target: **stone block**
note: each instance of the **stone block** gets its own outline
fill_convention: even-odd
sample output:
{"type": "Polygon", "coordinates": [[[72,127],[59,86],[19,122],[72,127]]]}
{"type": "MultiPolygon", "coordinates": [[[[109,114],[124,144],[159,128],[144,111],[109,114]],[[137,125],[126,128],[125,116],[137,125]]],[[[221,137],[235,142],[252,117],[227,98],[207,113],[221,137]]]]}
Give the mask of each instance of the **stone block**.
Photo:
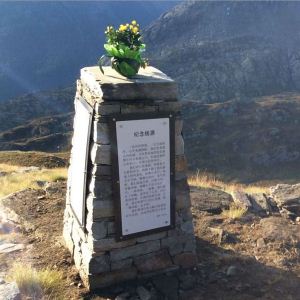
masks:
{"type": "Polygon", "coordinates": [[[187,164],[186,157],[184,155],[180,155],[175,157],[175,171],[178,172],[186,172],[187,170],[187,164]]]}
{"type": "Polygon", "coordinates": [[[115,215],[114,209],[113,202],[109,200],[103,200],[97,201],[95,197],[94,199],[91,195],[87,199],[87,208],[88,212],[87,216],[87,220],[91,221],[95,221],[98,219],[106,218],[107,217],[111,217],[115,215]]]}
{"type": "Polygon", "coordinates": [[[184,155],[184,141],[182,135],[178,135],[176,136],[175,137],[175,155],[177,156],[184,155]]]}
{"type": "MultiPolygon", "coordinates": [[[[84,280],[90,289],[91,290],[93,290],[109,286],[118,282],[118,283],[127,281],[135,279],[137,276],[137,272],[136,268],[132,267],[131,268],[120,270],[118,270],[110,272],[97,275],[88,275],[84,280]]],[[[86,275],[82,273],[83,277],[86,275]]]]}
{"type": "Polygon", "coordinates": [[[162,112],[167,112],[178,113],[181,109],[181,103],[178,101],[171,101],[167,102],[155,102],[159,107],[159,111],[162,112]]]}
{"type": "Polygon", "coordinates": [[[93,97],[91,93],[87,90],[85,85],[83,85],[81,96],[82,94],[82,96],[89,105],[93,107],[95,103],[96,102],[95,97],[93,97]]]}
{"type": "MultiPolygon", "coordinates": [[[[136,244],[136,240],[133,239],[124,241],[117,242],[115,238],[106,238],[98,240],[91,238],[93,237],[88,237],[88,240],[89,248],[95,252],[102,252],[109,251],[115,249],[114,251],[124,251],[126,255],[126,250],[136,244]]],[[[120,259],[116,259],[114,260],[119,260],[127,258],[127,257],[122,258],[122,256],[120,259]]]]}
{"type": "Polygon", "coordinates": [[[106,176],[111,176],[112,172],[112,167],[109,165],[93,165],[92,170],[92,175],[97,176],[95,177],[106,176]]]}
{"type": "Polygon", "coordinates": [[[150,253],[156,251],[160,250],[160,241],[150,241],[143,243],[132,246],[122,249],[120,249],[112,250],[110,254],[111,256],[111,261],[115,261],[125,259],[131,257],[135,257],[144,254],[150,253]]]}
{"type": "Polygon", "coordinates": [[[137,268],[138,271],[142,273],[152,272],[155,271],[168,268],[172,266],[173,264],[170,256],[167,250],[162,250],[157,252],[151,253],[137,257],[134,259],[134,263],[137,268]]]}
{"type": "Polygon", "coordinates": [[[111,271],[110,270],[110,265],[109,256],[106,254],[102,254],[102,255],[94,257],[90,256],[83,256],[82,263],[82,267],[87,274],[98,274],[111,271]]]}
{"type": "Polygon", "coordinates": [[[185,233],[190,234],[194,234],[194,229],[193,224],[191,220],[184,222],[181,224],[181,230],[185,233]]]}
{"type": "Polygon", "coordinates": [[[178,136],[182,135],[183,124],[183,120],[180,118],[176,118],[175,123],[175,135],[178,136]]]}
{"type": "Polygon", "coordinates": [[[108,225],[106,221],[93,221],[89,219],[87,221],[86,228],[89,234],[90,235],[91,235],[96,239],[101,239],[107,237],[108,233],[108,225]]]}
{"type": "Polygon", "coordinates": [[[80,269],[82,264],[82,254],[80,248],[80,247],[75,246],[74,249],[74,253],[73,257],[75,265],[78,268],[76,269],[80,269]]]}
{"type": "Polygon", "coordinates": [[[112,262],[111,265],[111,269],[112,271],[117,270],[130,268],[131,267],[133,263],[133,259],[132,258],[128,258],[128,259],[121,260],[112,262]]]}
{"type": "Polygon", "coordinates": [[[137,241],[138,243],[142,243],[148,241],[155,240],[159,240],[166,237],[167,236],[167,232],[165,231],[157,233],[147,235],[137,238],[137,241]]]}
{"type": "Polygon", "coordinates": [[[95,121],[93,123],[93,141],[98,144],[105,145],[111,144],[110,143],[110,139],[109,126],[107,123],[103,123],[95,121]]]}
{"type": "Polygon", "coordinates": [[[179,192],[179,190],[176,194],[176,206],[175,204],[176,210],[186,209],[184,208],[189,208],[191,206],[191,202],[190,197],[188,193],[189,192],[179,192]]]}
{"type": "Polygon", "coordinates": [[[187,209],[183,209],[179,211],[180,216],[181,215],[184,222],[188,221],[192,221],[193,220],[193,216],[191,211],[190,208],[185,208],[187,209]]]}
{"type": "Polygon", "coordinates": [[[141,113],[154,112],[158,111],[158,106],[150,105],[137,104],[139,103],[135,104],[125,104],[121,105],[121,112],[122,114],[137,113],[141,113]]]}
{"type": "Polygon", "coordinates": [[[188,239],[189,238],[183,235],[178,235],[180,236],[167,237],[161,240],[161,248],[167,248],[172,256],[181,253],[183,250],[184,244],[188,239]]]}
{"type": "Polygon", "coordinates": [[[196,253],[196,242],[194,234],[193,236],[192,234],[184,244],[184,248],[183,251],[185,252],[189,252],[196,253]]]}
{"type": "Polygon", "coordinates": [[[106,116],[108,115],[120,113],[121,109],[119,104],[114,104],[101,102],[97,102],[95,106],[95,112],[97,115],[106,116]]]}
{"type": "Polygon", "coordinates": [[[108,222],[108,235],[114,235],[116,232],[116,227],[115,222],[108,222]]]}
{"type": "Polygon", "coordinates": [[[191,253],[185,252],[187,253],[182,253],[175,256],[174,258],[174,262],[175,264],[180,266],[183,268],[191,268],[197,265],[198,261],[196,254],[192,253],[191,253]]]}
{"type": "Polygon", "coordinates": [[[102,145],[95,143],[93,143],[91,153],[91,160],[93,164],[98,164],[111,165],[111,146],[109,145],[102,145]]]}
{"type": "Polygon", "coordinates": [[[98,200],[111,200],[112,198],[112,183],[110,180],[106,180],[100,179],[97,177],[92,177],[89,184],[89,192],[98,200]]]}
{"type": "Polygon", "coordinates": [[[160,71],[150,66],[145,69],[141,68],[138,74],[134,78],[130,79],[125,78],[119,74],[110,67],[104,67],[104,74],[101,73],[99,67],[95,66],[81,69],[81,80],[89,87],[93,94],[97,94],[99,101],[109,102],[110,101],[130,101],[137,100],[142,101],[166,100],[177,99],[177,84],[170,78],[160,71]]]}

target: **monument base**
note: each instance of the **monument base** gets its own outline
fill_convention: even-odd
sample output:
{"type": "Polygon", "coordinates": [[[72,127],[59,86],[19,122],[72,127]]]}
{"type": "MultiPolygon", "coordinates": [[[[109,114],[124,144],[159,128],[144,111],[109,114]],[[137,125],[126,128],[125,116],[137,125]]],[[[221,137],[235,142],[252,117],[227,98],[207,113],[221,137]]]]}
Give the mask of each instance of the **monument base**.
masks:
{"type": "MultiPolygon", "coordinates": [[[[184,154],[184,144],[182,136],[182,121],[180,113],[180,104],[177,100],[176,85],[172,80],[158,70],[151,67],[146,68],[134,79],[127,80],[108,68],[103,69],[106,75],[102,75],[98,67],[90,67],[81,70],[81,77],[77,84],[76,101],[80,98],[84,100],[94,109],[87,169],[87,184],[84,211],[84,224],[80,223],[72,208],[70,197],[72,186],[72,178],[68,178],[68,189],[67,202],[64,218],[64,238],[67,246],[73,255],[74,261],[86,286],[93,290],[129,280],[148,277],[153,275],[180,269],[194,267],[197,263],[195,248],[195,241],[190,203],[189,188],[187,183],[186,170],[187,166],[184,154]],[[110,116],[117,113],[125,116],[132,113],[138,115],[147,112],[169,112],[175,116],[175,128],[174,133],[175,155],[174,198],[175,202],[174,211],[174,225],[172,229],[165,230],[119,241],[116,224],[116,202],[113,198],[112,161],[112,142],[109,130],[109,122],[110,116]]],[[[71,155],[70,168],[72,168],[72,163],[76,158],[71,155]]]]}

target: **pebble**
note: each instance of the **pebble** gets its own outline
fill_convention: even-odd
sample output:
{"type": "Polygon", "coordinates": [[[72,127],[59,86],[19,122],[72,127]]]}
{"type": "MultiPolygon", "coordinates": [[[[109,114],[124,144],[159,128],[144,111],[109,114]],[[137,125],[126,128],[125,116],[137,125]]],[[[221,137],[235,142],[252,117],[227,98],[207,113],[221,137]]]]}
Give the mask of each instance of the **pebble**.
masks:
{"type": "Polygon", "coordinates": [[[226,272],[226,275],[230,277],[233,276],[237,275],[238,271],[238,268],[235,266],[229,266],[226,272]]]}
{"type": "Polygon", "coordinates": [[[258,240],[257,238],[256,245],[257,248],[262,248],[266,246],[265,240],[263,238],[259,238],[258,240]]]}

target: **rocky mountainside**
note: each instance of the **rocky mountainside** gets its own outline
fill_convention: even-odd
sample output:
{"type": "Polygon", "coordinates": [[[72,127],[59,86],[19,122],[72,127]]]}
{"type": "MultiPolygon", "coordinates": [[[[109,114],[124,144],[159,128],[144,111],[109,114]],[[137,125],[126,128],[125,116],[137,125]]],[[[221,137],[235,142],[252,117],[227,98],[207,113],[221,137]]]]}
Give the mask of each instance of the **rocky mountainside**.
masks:
{"type": "Polygon", "coordinates": [[[27,151],[32,150],[47,151],[56,152],[69,150],[70,141],[72,133],[73,121],[73,102],[75,90],[72,88],[66,88],[66,89],[30,94],[11,99],[1,104],[0,117],[0,150],[23,150],[27,151]]]}
{"type": "Polygon", "coordinates": [[[202,104],[196,101],[192,102],[184,102],[183,111],[185,122],[184,132],[186,153],[190,164],[190,169],[199,169],[204,172],[220,175],[223,180],[233,180],[238,179],[243,182],[248,182],[260,180],[288,180],[299,178],[300,158],[300,133],[299,129],[300,107],[300,95],[295,93],[283,93],[275,95],[253,98],[246,101],[236,100],[212,104],[202,104]]]}
{"type": "Polygon", "coordinates": [[[41,118],[41,117],[57,115],[71,112],[73,109],[74,104],[73,104],[75,89],[71,88],[66,88],[64,89],[54,90],[45,92],[28,94],[19,97],[13,98],[5,102],[0,104],[0,132],[2,132],[13,128],[17,126],[23,126],[27,122],[31,121],[36,118],[41,118]]]}
{"type": "Polygon", "coordinates": [[[167,13],[163,15],[148,28],[145,35],[145,39],[149,47],[150,62],[178,80],[182,99],[195,100],[205,103],[223,102],[236,97],[252,97],[299,89],[300,68],[299,51],[300,38],[299,31],[300,20],[298,16],[300,12],[300,3],[292,2],[233,2],[229,1],[217,2],[188,1],[178,5],[167,13]]]}
{"type": "Polygon", "coordinates": [[[4,2],[0,2],[0,101],[30,92],[68,86],[74,82],[81,67],[88,65],[94,65],[103,52],[104,30],[108,24],[116,25],[134,19],[139,21],[143,28],[165,11],[176,4],[176,1],[110,1],[90,2],[86,1],[76,2],[65,1],[53,2],[49,1],[33,2],[4,2]]]}

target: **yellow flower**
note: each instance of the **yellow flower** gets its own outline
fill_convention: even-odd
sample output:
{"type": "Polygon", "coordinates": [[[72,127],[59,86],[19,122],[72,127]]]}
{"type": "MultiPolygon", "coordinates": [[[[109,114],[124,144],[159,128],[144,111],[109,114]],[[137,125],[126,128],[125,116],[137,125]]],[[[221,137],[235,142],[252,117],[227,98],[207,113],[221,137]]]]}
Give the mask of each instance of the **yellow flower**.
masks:
{"type": "Polygon", "coordinates": [[[127,29],[126,25],[121,24],[119,28],[119,32],[120,30],[121,32],[126,30],[127,29]]]}
{"type": "Polygon", "coordinates": [[[137,23],[134,19],[131,23],[133,23],[131,24],[135,26],[137,23]]]}
{"type": "Polygon", "coordinates": [[[134,29],[133,28],[133,25],[130,25],[130,30],[134,29]]]}
{"type": "Polygon", "coordinates": [[[132,32],[135,34],[139,33],[138,32],[138,27],[133,27],[132,32]]]}

